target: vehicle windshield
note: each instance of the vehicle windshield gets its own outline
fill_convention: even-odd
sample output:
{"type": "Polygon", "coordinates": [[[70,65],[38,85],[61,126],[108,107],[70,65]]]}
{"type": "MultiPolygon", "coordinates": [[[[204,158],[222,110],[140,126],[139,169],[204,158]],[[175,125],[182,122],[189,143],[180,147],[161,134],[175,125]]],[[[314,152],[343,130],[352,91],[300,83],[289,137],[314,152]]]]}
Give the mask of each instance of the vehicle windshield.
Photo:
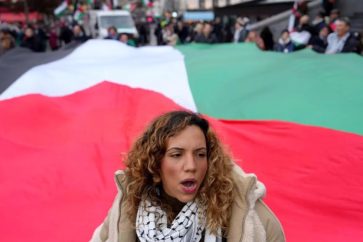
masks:
{"type": "Polygon", "coordinates": [[[124,16],[118,16],[114,15],[112,16],[101,16],[100,19],[100,24],[101,28],[107,28],[113,26],[119,29],[122,28],[133,28],[134,26],[131,16],[126,15],[124,16]]]}

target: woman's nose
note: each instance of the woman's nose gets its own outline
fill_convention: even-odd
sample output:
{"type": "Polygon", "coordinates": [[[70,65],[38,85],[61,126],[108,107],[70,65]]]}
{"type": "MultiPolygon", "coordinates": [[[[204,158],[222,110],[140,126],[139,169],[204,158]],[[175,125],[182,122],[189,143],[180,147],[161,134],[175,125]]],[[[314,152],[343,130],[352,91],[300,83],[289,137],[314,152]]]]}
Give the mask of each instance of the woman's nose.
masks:
{"type": "Polygon", "coordinates": [[[195,158],[193,154],[188,154],[185,156],[184,165],[184,170],[187,171],[195,171],[196,169],[196,162],[195,158]]]}

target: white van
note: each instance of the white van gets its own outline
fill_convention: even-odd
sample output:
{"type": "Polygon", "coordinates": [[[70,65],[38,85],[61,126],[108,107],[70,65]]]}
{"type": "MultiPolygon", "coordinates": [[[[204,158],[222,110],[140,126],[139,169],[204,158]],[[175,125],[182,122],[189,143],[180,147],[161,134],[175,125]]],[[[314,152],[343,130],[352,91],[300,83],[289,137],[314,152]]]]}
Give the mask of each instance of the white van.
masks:
{"type": "Polygon", "coordinates": [[[91,10],[89,13],[89,26],[91,34],[94,38],[105,38],[107,35],[107,29],[112,26],[116,27],[118,33],[124,33],[133,34],[136,38],[138,35],[138,33],[131,15],[128,11],[122,10],[91,10]]]}

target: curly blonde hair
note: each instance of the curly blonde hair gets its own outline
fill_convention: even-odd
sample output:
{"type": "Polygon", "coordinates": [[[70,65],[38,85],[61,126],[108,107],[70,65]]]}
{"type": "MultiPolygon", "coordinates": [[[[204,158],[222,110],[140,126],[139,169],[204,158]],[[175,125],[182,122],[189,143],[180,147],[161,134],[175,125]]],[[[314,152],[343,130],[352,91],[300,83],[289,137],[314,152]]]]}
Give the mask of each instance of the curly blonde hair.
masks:
{"type": "Polygon", "coordinates": [[[206,140],[208,167],[206,175],[196,197],[199,203],[206,207],[207,228],[213,233],[217,235],[217,231],[220,227],[224,232],[228,229],[231,210],[231,205],[234,197],[233,190],[232,169],[233,165],[229,156],[222,147],[216,135],[210,128],[208,121],[196,113],[184,111],[174,111],[162,115],[155,119],[146,130],[136,141],[127,156],[125,161],[126,167],[125,173],[126,193],[126,199],[125,201],[129,219],[134,223],[136,219],[138,208],[143,196],[147,193],[152,203],[159,205],[167,212],[169,218],[173,216],[170,207],[161,201],[160,197],[157,191],[161,186],[160,167],[160,163],[166,151],[168,139],[182,131],[186,127],[192,125],[198,126],[202,131],[206,140]]]}

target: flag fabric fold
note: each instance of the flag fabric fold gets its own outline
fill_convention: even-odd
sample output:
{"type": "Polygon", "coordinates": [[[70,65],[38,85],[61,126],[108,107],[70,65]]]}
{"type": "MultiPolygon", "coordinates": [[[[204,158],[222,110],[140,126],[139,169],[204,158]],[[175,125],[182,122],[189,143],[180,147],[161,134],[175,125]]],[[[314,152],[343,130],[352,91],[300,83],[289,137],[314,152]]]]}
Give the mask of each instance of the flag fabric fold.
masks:
{"type": "MultiPolygon", "coordinates": [[[[138,135],[155,116],[171,110],[186,109],[200,112],[209,120],[236,163],[246,171],[255,173],[267,188],[266,201],[281,221],[288,241],[300,242],[313,241],[359,241],[363,234],[363,177],[363,135],[357,124],[361,117],[358,112],[362,98],[355,96],[360,89],[360,72],[353,70],[362,61],[352,54],[328,58],[306,51],[287,56],[274,53],[263,53],[249,45],[223,45],[219,46],[197,45],[175,49],[169,47],[136,49],[111,41],[91,41],[68,53],[54,52],[62,58],[47,57],[49,62],[34,57],[33,67],[28,63],[24,74],[15,71],[2,77],[9,82],[0,96],[0,212],[2,220],[0,230],[3,241],[40,241],[45,239],[55,241],[87,241],[106,215],[116,191],[113,179],[114,170],[123,169],[122,159],[138,135]],[[291,67],[295,77],[285,77],[290,72],[280,67],[292,62],[303,67],[291,67]],[[318,63],[323,70],[330,69],[330,73],[319,71],[309,74],[318,63]],[[346,67],[336,71],[338,63],[346,67]],[[329,100],[319,100],[318,95],[329,100]],[[334,118],[338,121],[330,122],[334,118]]],[[[0,60],[0,72],[4,65],[0,60]]]]}
{"type": "Polygon", "coordinates": [[[184,63],[183,57],[181,53],[170,47],[154,48],[147,47],[139,49],[127,46],[112,40],[92,40],[79,47],[68,55],[56,61],[37,66],[31,69],[11,84],[0,96],[0,100],[7,99],[27,94],[31,94],[38,93],[49,96],[61,96],[69,94],[97,84],[106,80],[127,85],[131,87],[138,87],[145,88],[159,92],[173,99],[181,105],[191,110],[196,110],[195,104],[190,89],[184,63]]]}

